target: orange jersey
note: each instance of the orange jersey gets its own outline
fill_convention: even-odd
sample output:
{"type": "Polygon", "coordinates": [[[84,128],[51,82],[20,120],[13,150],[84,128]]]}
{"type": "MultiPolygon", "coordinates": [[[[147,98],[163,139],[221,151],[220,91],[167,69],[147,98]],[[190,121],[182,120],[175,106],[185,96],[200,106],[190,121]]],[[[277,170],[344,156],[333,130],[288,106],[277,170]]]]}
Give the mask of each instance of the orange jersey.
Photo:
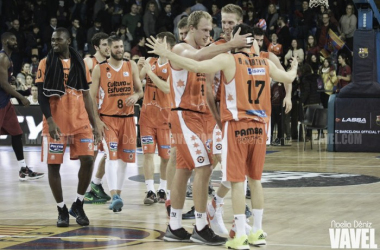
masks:
{"type": "Polygon", "coordinates": [[[99,95],[98,105],[98,109],[99,114],[103,115],[114,116],[114,115],[121,116],[128,116],[134,114],[134,106],[126,106],[126,99],[134,94],[134,88],[131,63],[128,61],[123,61],[122,67],[116,70],[106,61],[99,64],[100,70],[100,79],[98,97],[99,95]]]}
{"type": "Polygon", "coordinates": [[[172,73],[170,88],[171,88],[172,108],[175,109],[180,109],[189,110],[202,113],[206,113],[206,101],[205,97],[206,91],[206,79],[204,73],[198,73],[190,72],[184,69],[178,70],[172,69],[171,75],[172,73]]]}
{"type": "MultiPolygon", "coordinates": [[[[168,128],[170,110],[171,106],[170,94],[166,94],[158,88],[150,78],[146,75],[146,83],[143,102],[142,108],[141,110],[139,124],[153,128],[168,128]]],[[[170,66],[168,62],[162,65],[158,64],[158,58],[152,58],[149,62],[152,70],[154,74],[164,81],[166,81],[170,74],[170,66]]]]}
{"type": "MultiPolygon", "coordinates": [[[[53,119],[64,135],[71,135],[75,134],[80,133],[90,125],[88,115],[86,111],[82,92],[68,87],[65,88],[66,93],[62,96],[53,96],[49,98],[51,112],[53,119]]],[[[45,79],[46,61],[46,57],[40,61],[40,62],[36,79],[36,83],[43,84],[45,79]]],[[[70,59],[65,60],[61,60],[63,66],[64,74],[64,85],[67,82],[70,69],[70,59]]],[[[43,123],[43,135],[49,135],[48,126],[45,117],[44,116],[43,123]]],[[[86,64],[85,63],[86,71],[86,78],[88,83],[91,83],[91,78],[90,73],[86,64]]]]}
{"type": "Polygon", "coordinates": [[[236,121],[244,119],[255,120],[262,123],[267,123],[271,115],[271,103],[270,86],[269,65],[267,59],[260,57],[252,57],[252,54],[250,55],[243,53],[238,53],[233,55],[235,60],[236,68],[235,76],[230,82],[226,83],[224,76],[222,77],[223,83],[221,86],[221,97],[220,102],[221,118],[222,122],[234,120],[236,121]]]}
{"type": "Polygon", "coordinates": [[[99,63],[95,57],[96,56],[92,56],[90,57],[92,61],[92,69],[90,69],[90,71],[91,73],[93,69],[98,63],[99,65],[99,63]]]}
{"type": "Polygon", "coordinates": [[[273,53],[277,56],[280,56],[282,53],[282,46],[281,44],[277,44],[275,45],[272,43],[270,43],[268,47],[268,52],[272,52],[273,53]]]}
{"type": "MultiPolygon", "coordinates": [[[[264,51],[260,51],[260,57],[267,58],[269,58],[269,52],[264,51]]],[[[251,46],[250,51],[252,54],[256,54],[257,55],[253,46],[251,46]]]]}

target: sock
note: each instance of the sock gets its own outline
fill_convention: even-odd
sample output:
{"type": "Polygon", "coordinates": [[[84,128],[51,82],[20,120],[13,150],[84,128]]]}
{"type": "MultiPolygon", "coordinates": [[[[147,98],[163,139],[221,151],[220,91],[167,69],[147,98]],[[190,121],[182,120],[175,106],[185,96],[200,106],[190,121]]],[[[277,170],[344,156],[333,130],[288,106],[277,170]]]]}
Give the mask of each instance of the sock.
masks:
{"type": "Polygon", "coordinates": [[[19,160],[18,163],[18,164],[20,168],[20,169],[25,168],[26,168],[26,163],[24,159],[23,160],[19,160]]]}
{"type": "Polygon", "coordinates": [[[190,185],[191,185],[191,178],[189,178],[187,184],[190,185]]]}
{"type": "Polygon", "coordinates": [[[102,179],[95,177],[94,177],[92,181],[94,184],[99,185],[102,183],[102,179]]]}
{"type": "Polygon", "coordinates": [[[167,190],[166,192],[167,196],[167,200],[170,200],[170,190],[167,190]]]}
{"type": "Polygon", "coordinates": [[[84,195],[77,194],[76,198],[74,202],[76,202],[77,198],[78,199],[82,202],[84,199],[84,195]]]}
{"type": "Polygon", "coordinates": [[[206,212],[202,213],[200,213],[196,211],[195,211],[196,227],[198,231],[202,230],[207,225],[208,225],[206,212]]]}
{"type": "Polygon", "coordinates": [[[154,186],[154,180],[145,180],[145,184],[146,184],[147,191],[154,191],[152,192],[156,193],[154,186]]]}
{"type": "Polygon", "coordinates": [[[62,208],[66,205],[65,204],[63,200],[62,202],[58,203],[57,204],[58,207],[62,208]]]}
{"type": "Polygon", "coordinates": [[[252,232],[254,233],[261,229],[262,229],[262,223],[263,213],[263,209],[252,209],[253,219],[253,225],[252,232]]]}
{"type": "Polygon", "coordinates": [[[238,215],[234,215],[235,224],[236,228],[236,236],[234,237],[238,238],[246,234],[245,228],[246,218],[245,214],[236,214],[238,215]]]}
{"type": "Polygon", "coordinates": [[[245,196],[247,194],[247,190],[248,186],[247,177],[245,177],[244,186],[244,190],[245,196]]]}
{"type": "Polygon", "coordinates": [[[171,208],[170,217],[169,225],[172,230],[176,230],[182,227],[182,209],[175,209],[171,208]]]}
{"type": "Polygon", "coordinates": [[[160,189],[165,190],[166,190],[167,182],[167,180],[160,179],[159,191],[160,189]]]}
{"type": "Polygon", "coordinates": [[[214,198],[216,202],[216,204],[223,204],[224,198],[220,197],[216,194],[214,197],[214,198]]]}
{"type": "Polygon", "coordinates": [[[110,160],[106,159],[105,165],[107,182],[110,191],[113,190],[117,190],[117,181],[118,175],[117,171],[118,169],[118,165],[117,160],[110,160]]]}
{"type": "Polygon", "coordinates": [[[120,159],[116,161],[118,162],[117,170],[117,190],[121,190],[123,189],[123,185],[126,178],[126,175],[127,163],[120,159]]]}

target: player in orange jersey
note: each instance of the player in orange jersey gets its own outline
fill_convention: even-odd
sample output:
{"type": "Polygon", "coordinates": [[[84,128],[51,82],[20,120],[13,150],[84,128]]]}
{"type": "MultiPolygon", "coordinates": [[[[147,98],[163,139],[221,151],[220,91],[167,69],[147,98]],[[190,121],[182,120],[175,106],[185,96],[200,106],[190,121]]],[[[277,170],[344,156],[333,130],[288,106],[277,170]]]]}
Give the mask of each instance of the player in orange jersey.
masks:
{"type": "MultiPolygon", "coordinates": [[[[265,235],[262,229],[263,197],[261,179],[266,149],[266,134],[265,125],[269,119],[271,110],[270,99],[270,77],[277,81],[292,82],[296,76],[297,68],[297,63],[292,63],[292,68],[288,73],[279,69],[269,60],[259,57],[254,57],[250,48],[253,44],[248,44],[244,47],[238,49],[236,54],[220,54],[212,59],[199,62],[176,54],[167,50],[165,42],[161,45],[152,36],[147,45],[154,50],[149,52],[166,56],[172,64],[194,72],[212,73],[221,70],[222,76],[220,114],[221,120],[217,122],[223,129],[223,148],[222,155],[223,179],[231,182],[234,217],[236,226],[236,237],[226,243],[227,248],[238,249],[249,249],[248,243],[255,245],[266,244],[265,235]],[[252,206],[255,212],[252,231],[247,235],[245,229],[246,218],[244,213],[245,209],[244,184],[246,173],[252,192],[252,206]]],[[[240,29],[242,34],[253,33],[252,27],[244,24],[240,24],[234,28],[234,33],[240,29]]]]}
{"type": "MultiPolygon", "coordinates": [[[[105,154],[104,157],[101,157],[96,173],[85,195],[84,201],[85,203],[94,204],[104,203],[112,198],[105,193],[102,184],[102,179],[105,173],[105,154]]],[[[93,56],[84,59],[91,73],[96,65],[104,61],[108,58],[110,54],[107,40],[109,36],[106,33],[100,32],[94,35],[91,40],[91,44],[95,47],[96,52],[93,56]]],[[[100,143],[94,146],[94,159],[96,160],[98,154],[98,150],[104,151],[100,143]]]]}
{"type": "MultiPolygon", "coordinates": [[[[169,79],[171,70],[168,60],[164,57],[155,58],[150,57],[145,60],[144,66],[140,72],[140,79],[146,79],[144,98],[139,120],[140,128],[141,143],[144,155],[144,172],[145,182],[147,189],[147,194],[144,199],[144,204],[149,205],[157,202],[165,203],[166,199],[166,170],[170,154],[170,141],[169,116],[171,111],[170,91],[169,79]],[[154,165],[153,158],[155,153],[156,145],[158,149],[158,154],[161,158],[160,171],[160,185],[157,194],[155,189],[153,176],[154,172],[154,165]]],[[[174,35],[169,32],[162,32],[157,35],[157,40],[162,41],[166,36],[170,51],[176,43],[174,35]]]]}
{"type": "Polygon", "coordinates": [[[89,91],[89,84],[91,80],[90,72],[80,56],[75,50],[69,47],[71,40],[68,30],[64,28],[58,28],[53,32],[51,42],[52,48],[47,57],[42,60],[39,65],[36,81],[39,89],[39,101],[42,112],[44,116],[42,133],[43,137],[42,160],[48,164],[48,173],[50,186],[58,207],[59,215],[57,223],[57,227],[65,227],[69,226],[69,220],[68,211],[63,199],[60,172],[60,167],[63,162],[63,157],[67,143],[70,143],[70,159],[79,159],[81,164],[78,174],[78,179],[77,196],[69,212],[72,216],[76,217],[76,221],[79,225],[84,226],[89,225],[89,221],[83,209],[83,201],[85,192],[90,182],[94,162],[93,155],[93,140],[95,135],[95,142],[102,138],[96,123],[96,115],[93,109],[93,103],[89,91]],[[93,128],[91,130],[90,121],[93,128]]]}
{"type": "MultiPolygon", "coordinates": [[[[172,185],[171,194],[171,205],[170,222],[164,237],[165,241],[180,241],[187,242],[191,240],[198,243],[213,245],[220,245],[225,243],[225,238],[217,236],[208,225],[206,212],[208,183],[212,169],[209,157],[210,151],[206,144],[207,139],[206,130],[207,123],[205,122],[204,115],[206,108],[205,91],[206,93],[205,84],[206,78],[204,74],[189,72],[182,67],[178,67],[177,64],[171,64],[172,69],[171,84],[171,94],[173,105],[171,116],[171,123],[172,135],[176,142],[177,152],[177,162],[176,171],[172,185]],[[184,204],[186,189],[186,183],[193,170],[195,171],[193,195],[195,208],[196,221],[192,236],[182,227],[182,209],[184,204]]],[[[188,18],[188,22],[189,32],[185,39],[185,43],[180,43],[173,47],[173,52],[191,58],[198,60],[202,60],[244,45],[249,35],[237,36],[229,42],[218,46],[214,46],[204,47],[209,40],[211,25],[211,17],[207,12],[199,11],[195,11],[188,18]]]]}
{"type": "Polygon", "coordinates": [[[120,212],[123,206],[123,202],[120,196],[122,188],[125,178],[127,163],[134,163],[136,151],[136,131],[134,119],[134,105],[138,99],[142,98],[143,94],[137,66],[134,61],[123,60],[124,47],[121,39],[115,35],[108,38],[108,44],[110,48],[111,56],[108,60],[96,65],[92,72],[93,84],[91,87],[91,94],[94,99],[98,93],[98,103],[93,106],[94,110],[98,112],[100,117],[96,120],[99,126],[104,135],[103,146],[107,156],[106,163],[106,175],[107,181],[112,197],[112,202],[109,208],[115,212],[120,212]]]}

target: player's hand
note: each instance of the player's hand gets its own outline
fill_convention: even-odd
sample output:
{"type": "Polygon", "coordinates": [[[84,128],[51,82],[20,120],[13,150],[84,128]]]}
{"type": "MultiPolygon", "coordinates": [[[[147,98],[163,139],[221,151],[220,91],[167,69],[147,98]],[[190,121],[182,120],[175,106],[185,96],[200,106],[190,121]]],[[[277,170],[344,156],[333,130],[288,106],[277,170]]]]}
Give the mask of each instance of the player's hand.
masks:
{"type": "Polygon", "coordinates": [[[143,70],[144,68],[145,72],[149,72],[153,70],[151,70],[151,65],[147,62],[145,60],[143,67],[143,70]]]}
{"type": "Polygon", "coordinates": [[[290,112],[292,108],[292,104],[291,99],[290,97],[285,97],[283,101],[283,107],[285,107],[285,114],[289,113],[290,112]]]}
{"type": "Polygon", "coordinates": [[[20,99],[23,106],[28,107],[30,105],[30,101],[26,98],[24,96],[20,99]]]}
{"type": "Polygon", "coordinates": [[[126,99],[126,106],[133,106],[138,100],[138,96],[139,95],[135,94],[131,96],[126,99]]]}
{"type": "Polygon", "coordinates": [[[143,68],[145,61],[145,57],[139,57],[139,59],[137,63],[137,65],[139,68],[139,69],[143,68]]]}
{"type": "Polygon", "coordinates": [[[57,141],[61,139],[60,138],[62,134],[59,128],[52,118],[51,116],[48,120],[49,133],[52,139],[57,140],[57,141]]]}
{"type": "Polygon", "coordinates": [[[96,123],[98,129],[99,129],[102,139],[101,137],[101,141],[105,136],[105,129],[108,130],[109,130],[109,129],[104,122],[99,119],[98,119],[96,123]]]}
{"type": "MultiPolygon", "coordinates": [[[[243,34],[245,35],[240,35],[241,28],[239,28],[233,37],[229,42],[233,48],[240,48],[247,47],[247,38],[250,37],[253,39],[251,33],[243,34]]],[[[260,53],[258,52],[256,51],[256,53],[260,53]]]]}
{"type": "Polygon", "coordinates": [[[152,36],[149,37],[151,38],[147,38],[148,43],[146,43],[146,47],[147,46],[153,50],[149,51],[148,52],[148,53],[155,54],[160,55],[158,56],[163,56],[170,51],[167,49],[166,36],[164,38],[162,43],[160,43],[152,36]]]}
{"type": "Polygon", "coordinates": [[[94,143],[95,145],[99,143],[101,143],[102,139],[103,139],[103,135],[99,127],[95,127],[93,130],[94,139],[94,143]]]}
{"type": "Polygon", "coordinates": [[[291,67],[292,69],[295,68],[297,69],[298,65],[298,61],[295,55],[294,57],[292,57],[291,67]]]}

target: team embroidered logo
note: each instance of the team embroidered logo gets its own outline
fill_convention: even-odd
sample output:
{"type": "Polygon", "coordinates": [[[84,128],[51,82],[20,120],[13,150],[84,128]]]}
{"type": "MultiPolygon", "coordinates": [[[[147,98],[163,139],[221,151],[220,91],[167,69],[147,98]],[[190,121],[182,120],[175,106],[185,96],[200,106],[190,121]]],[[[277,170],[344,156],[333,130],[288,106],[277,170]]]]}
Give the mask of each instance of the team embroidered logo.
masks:
{"type": "Polygon", "coordinates": [[[92,150],[93,147],[91,142],[90,144],[89,142],[88,146],[89,150],[92,150]]]}
{"type": "Polygon", "coordinates": [[[162,71],[162,73],[167,73],[167,69],[165,67],[162,71]]]}
{"type": "Polygon", "coordinates": [[[154,71],[156,67],[155,65],[152,65],[151,70],[154,71]]]}
{"type": "Polygon", "coordinates": [[[222,143],[221,145],[220,143],[216,145],[216,149],[219,150],[223,149],[222,148],[222,143]]]}
{"type": "Polygon", "coordinates": [[[107,77],[110,78],[111,78],[111,73],[109,72],[107,72],[107,77]]]}
{"type": "Polygon", "coordinates": [[[133,154],[129,154],[129,159],[133,159],[133,154]]]}
{"type": "Polygon", "coordinates": [[[50,159],[51,157],[51,160],[55,160],[55,155],[51,155],[50,159]]]}
{"type": "Polygon", "coordinates": [[[204,157],[200,156],[198,156],[197,160],[199,163],[203,163],[204,161],[204,157]]]}
{"type": "Polygon", "coordinates": [[[367,221],[364,222],[355,220],[351,223],[346,221],[342,222],[337,222],[333,219],[330,226],[329,232],[331,247],[333,249],[369,249],[376,249],[378,248],[375,242],[375,230],[372,226],[372,223],[367,221]]]}
{"type": "Polygon", "coordinates": [[[129,73],[127,72],[123,72],[123,76],[126,77],[130,76],[129,75],[129,73]]]}
{"type": "Polygon", "coordinates": [[[360,58],[364,58],[368,57],[369,52],[368,54],[368,48],[359,48],[358,54],[360,58]]]}

